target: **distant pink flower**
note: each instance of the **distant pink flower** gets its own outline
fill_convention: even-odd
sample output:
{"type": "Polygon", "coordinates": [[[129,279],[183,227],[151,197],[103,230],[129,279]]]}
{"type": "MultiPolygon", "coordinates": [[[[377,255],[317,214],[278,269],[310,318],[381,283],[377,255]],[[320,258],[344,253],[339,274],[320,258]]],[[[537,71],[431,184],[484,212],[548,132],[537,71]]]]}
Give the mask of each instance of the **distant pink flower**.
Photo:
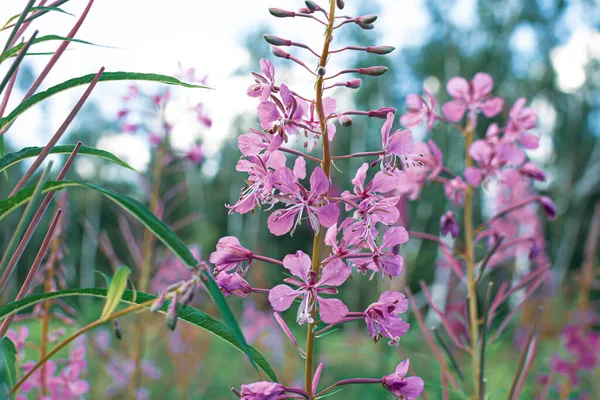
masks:
{"type": "Polygon", "coordinates": [[[361,241],[357,234],[349,229],[343,230],[343,236],[338,243],[337,241],[338,229],[338,225],[334,224],[327,230],[324,241],[326,245],[330,247],[332,252],[330,256],[323,260],[323,264],[328,263],[336,259],[348,258],[359,253],[361,248],[361,241]]]}
{"type": "Polygon", "coordinates": [[[310,191],[306,190],[303,186],[299,184],[297,175],[290,168],[285,167],[276,172],[273,185],[279,190],[279,194],[275,195],[276,199],[288,207],[276,210],[268,217],[268,228],[275,235],[280,236],[295,230],[305,212],[314,231],[319,232],[320,226],[329,227],[336,223],[339,217],[339,209],[336,204],[328,202],[324,195],[329,191],[329,181],[322,169],[318,167],[314,169],[310,179],[310,191]]]}
{"type": "Polygon", "coordinates": [[[453,238],[457,237],[460,231],[460,227],[454,215],[450,210],[441,217],[440,222],[440,228],[442,235],[446,235],[449,233],[453,238]]]}
{"type": "Polygon", "coordinates": [[[292,273],[293,277],[284,279],[284,281],[298,287],[294,289],[286,285],[279,285],[270,290],[269,300],[274,310],[280,312],[286,311],[297,297],[303,298],[298,310],[297,321],[300,325],[306,322],[313,323],[311,313],[318,305],[320,317],[324,323],[334,323],[340,321],[348,312],[348,308],[341,300],[333,298],[323,298],[319,294],[337,294],[336,286],[343,284],[350,274],[350,268],[338,259],[323,266],[321,277],[317,282],[317,275],[311,268],[311,258],[301,251],[297,251],[295,255],[287,255],[283,260],[284,267],[292,273]]]}
{"type": "Polygon", "coordinates": [[[216,274],[225,271],[230,271],[234,269],[238,271],[244,271],[243,263],[252,261],[253,255],[252,251],[249,250],[242,246],[237,238],[233,236],[229,236],[219,239],[216,247],[216,251],[210,254],[209,259],[210,262],[215,265],[216,274]]]}
{"type": "Polygon", "coordinates": [[[383,170],[390,172],[397,168],[396,163],[397,158],[407,165],[412,159],[410,158],[413,141],[412,132],[409,130],[397,130],[391,133],[390,134],[394,119],[394,114],[390,112],[387,115],[386,121],[381,128],[382,142],[382,149],[384,154],[380,156],[381,164],[383,170]]]}
{"type": "Polygon", "coordinates": [[[224,296],[234,295],[240,297],[248,297],[252,292],[252,288],[250,285],[240,274],[236,273],[229,274],[224,271],[217,275],[215,280],[223,292],[224,296]]]}
{"type": "MultiPolygon", "coordinates": [[[[341,195],[342,198],[356,202],[360,202],[369,199],[374,196],[384,198],[381,196],[377,196],[376,193],[385,194],[397,188],[399,184],[399,175],[386,174],[381,171],[377,173],[371,181],[366,186],[365,183],[366,177],[369,166],[368,163],[364,163],[357,171],[355,176],[352,182],[354,186],[354,194],[348,191],[344,191],[341,195]]],[[[346,203],[346,210],[349,211],[352,207],[346,203]]]]}
{"type": "Polygon", "coordinates": [[[429,132],[433,126],[436,118],[435,114],[436,100],[429,90],[424,88],[427,97],[427,101],[417,94],[409,94],[406,99],[407,109],[408,112],[400,117],[400,123],[407,128],[411,128],[418,125],[424,121],[426,121],[426,131],[429,132]]]}
{"type": "MultiPolygon", "coordinates": [[[[160,261],[158,269],[151,282],[152,291],[157,293],[165,290],[171,284],[184,280],[189,280],[192,276],[192,271],[178,258],[174,256],[168,256],[160,261]]],[[[196,259],[200,259],[200,250],[196,247],[192,246],[190,250],[196,259]]]]}
{"type": "Polygon", "coordinates": [[[464,201],[465,193],[468,188],[467,184],[459,177],[457,177],[444,183],[444,188],[445,194],[447,198],[457,205],[462,205],[464,201]]]}
{"type": "Polygon", "coordinates": [[[357,234],[372,251],[375,251],[378,247],[376,242],[378,237],[377,222],[389,226],[393,224],[400,218],[400,214],[396,205],[400,199],[399,197],[377,198],[372,197],[363,201],[359,204],[352,217],[346,219],[341,226],[344,229],[348,228],[357,234]]]}
{"type": "Polygon", "coordinates": [[[368,270],[372,271],[371,279],[375,273],[380,272],[382,277],[386,277],[400,276],[403,270],[404,262],[402,256],[393,252],[394,247],[407,242],[409,238],[408,233],[404,227],[400,226],[394,226],[386,230],[383,235],[383,240],[380,245],[373,250],[373,256],[370,258],[354,258],[352,260],[360,271],[364,273],[368,270]]]}
{"type": "Polygon", "coordinates": [[[121,131],[124,133],[134,133],[137,131],[138,127],[138,125],[137,124],[129,123],[123,123],[121,126],[121,131]]]}
{"type": "Polygon", "coordinates": [[[204,106],[202,103],[198,103],[194,108],[194,111],[199,122],[201,123],[205,126],[209,128],[212,127],[212,120],[204,111],[204,106]]]}
{"type": "Polygon", "coordinates": [[[239,136],[238,141],[238,147],[244,156],[256,156],[260,154],[264,151],[271,153],[274,151],[279,149],[283,142],[283,137],[280,135],[275,135],[262,132],[252,128],[250,128],[250,132],[239,136]]]}
{"type": "Polygon", "coordinates": [[[18,328],[18,331],[10,329],[6,334],[6,335],[13,343],[16,349],[17,353],[21,353],[23,350],[26,341],[29,335],[29,328],[25,325],[23,325],[18,328]]]}
{"type": "Polygon", "coordinates": [[[267,101],[261,102],[258,106],[258,116],[262,129],[266,130],[274,134],[278,134],[285,138],[289,135],[296,135],[300,133],[304,111],[303,105],[298,101],[285,84],[281,84],[280,89],[281,102],[275,98],[273,102],[267,101]]]}
{"type": "Polygon", "coordinates": [[[393,395],[398,398],[409,400],[413,400],[418,398],[424,390],[424,381],[419,377],[405,377],[408,372],[409,365],[409,361],[407,358],[406,360],[398,364],[394,373],[383,377],[382,382],[383,387],[389,391],[393,395]]]}
{"type": "Polygon", "coordinates": [[[388,345],[395,345],[399,340],[408,330],[411,325],[399,319],[399,314],[407,311],[408,307],[408,302],[406,298],[403,294],[392,291],[385,291],[380,296],[378,302],[372,304],[365,310],[364,317],[370,335],[376,343],[382,337],[390,339],[388,345]]]}
{"type": "Polygon", "coordinates": [[[264,59],[260,59],[260,68],[264,75],[261,75],[253,72],[255,79],[255,83],[248,88],[247,92],[248,96],[253,97],[260,97],[260,101],[264,102],[268,100],[273,89],[275,75],[275,71],[271,61],[264,59]]]}
{"type": "Polygon", "coordinates": [[[241,391],[242,395],[241,400],[277,400],[278,396],[285,394],[285,387],[281,384],[274,382],[262,381],[254,383],[241,386],[241,391]]]}
{"type": "Polygon", "coordinates": [[[201,163],[204,158],[203,151],[201,145],[197,144],[193,146],[186,152],[186,159],[195,164],[197,164],[201,163]]]}
{"type": "Polygon", "coordinates": [[[463,117],[468,109],[472,118],[476,115],[477,110],[481,110],[487,118],[491,118],[497,115],[501,111],[503,104],[503,99],[499,97],[490,97],[493,87],[493,80],[490,75],[481,72],[476,74],[470,82],[461,77],[454,77],[449,80],[446,86],[448,93],[455,99],[444,104],[442,110],[447,119],[453,122],[459,122],[463,117]]]}
{"type": "Polygon", "coordinates": [[[509,121],[506,128],[506,135],[513,140],[518,139],[523,146],[528,149],[536,149],[539,144],[539,138],[528,131],[536,127],[537,116],[534,110],[528,107],[523,108],[527,100],[524,98],[519,98],[512,107],[509,114],[509,121]]]}

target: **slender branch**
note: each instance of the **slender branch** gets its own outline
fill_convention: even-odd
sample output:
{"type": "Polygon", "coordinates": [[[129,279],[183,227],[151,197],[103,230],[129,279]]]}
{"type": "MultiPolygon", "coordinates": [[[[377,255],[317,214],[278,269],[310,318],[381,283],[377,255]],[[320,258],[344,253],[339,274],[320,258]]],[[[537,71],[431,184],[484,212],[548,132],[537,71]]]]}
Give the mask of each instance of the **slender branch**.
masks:
{"type": "Polygon", "coordinates": [[[332,160],[343,159],[362,157],[380,156],[386,153],[383,151],[373,151],[371,152],[363,152],[355,153],[347,155],[332,156],[331,158],[332,160]]]}
{"type": "Polygon", "coordinates": [[[291,154],[292,154],[306,158],[316,162],[320,163],[324,162],[322,160],[316,157],[314,157],[300,151],[294,149],[283,147],[281,147],[277,150],[291,154]]]}
{"type": "Polygon", "coordinates": [[[260,255],[253,254],[253,259],[259,260],[270,263],[278,265],[283,266],[283,262],[279,260],[264,256],[260,255]]]}

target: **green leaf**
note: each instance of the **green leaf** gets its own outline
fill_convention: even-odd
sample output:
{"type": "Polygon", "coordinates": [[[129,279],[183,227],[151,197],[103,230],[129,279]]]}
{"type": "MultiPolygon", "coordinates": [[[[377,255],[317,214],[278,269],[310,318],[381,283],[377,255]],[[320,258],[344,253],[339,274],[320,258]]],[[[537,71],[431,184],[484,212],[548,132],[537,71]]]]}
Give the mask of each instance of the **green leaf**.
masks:
{"type": "MultiPolygon", "coordinates": [[[[45,91],[35,94],[15,108],[10,114],[3,118],[0,118],[0,129],[3,129],[25,111],[43,100],[61,92],[77,86],[86,85],[92,82],[96,74],[90,74],[71,79],[50,88],[45,91]]],[[[208,89],[208,87],[199,85],[194,85],[183,82],[173,77],[164,75],[149,73],[115,72],[104,72],[98,81],[147,81],[182,86],[188,88],[204,88],[208,89]]]]}
{"type": "Polygon", "coordinates": [[[118,269],[111,280],[110,285],[108,289],[106,301],[105,305],[102,311],[100,319],[103,320],[107,318],[115,310],[118,305],[127,286],[128,279],[131,272],[129,268],[121,266],[118,269]]]}
{"type": "MultiPolygon", "coordinates": [[[[85,44],[96,46],[98,45],[84,40],[76,39],[71,39],[66,37],[55,35],[47,35],[33,39],[32,45],[35,44],[50,41],[68,41],[85,44]]],[[[13,56],[17,54],[21,49],[24,45],[24,43],[19,43],[11,48],[0,55],[0,63],[13,56]]],[[[52,52],[48,54],[53,54],[52,52]]]]}
{"type": "MultiPolygon", "coordinates": [[[[47,182],[43,192],[53,191],[71,187],[84,187],[98,191],[116,203],[136,218],[179,258],[188,266],[193,267],[199,264],[186,245],[175,235],[169,227],[153,215],[144,205],[133,199],[100,186],[88,183],[73,181],[63,181],[59,182],[47,182]]],[[[254,367],[256,367],[249,353],[249,347],[239,326],[220,289],[214,279],[208,272],[204,270],[203,275],[204,279],[203,283],[213,298],[225,322],[240,345],[243,351],[245,351],[254,367]]],[[[0,202],[0,221],[11,212],[28,201],[34,190],[29,187],[20,191],[10,198],[0,202]]]]}
{"type": "Polygon", "coordinates": [[[8,48],[10,44],[15,37],[16,34],[19,30],[31,8],[35,5],[35,0],[29,0],[24,9],[18,16],[17,22],[15,24],[7,40],[2,52],[5,52],[8,48]]]}
{"type": "MultiPolygon", "coordinates": [[[[44,147],[27,147],[15,153],[10,153],[5,156],[0,155],[0,172],[25,159],[38,156],[42,151],[44,147]]],[[[85,146],[81,146],[77,155],[88,155],[106,160],[118,165],[136,171],[132,167],[114,155],[109,152],[85,146]]],[[[77,145],[65,145],[55,146],[50,152],[50,154],[71,154],[76,146],[77,145]]]]}
{"type": "Polygon", "coordinates": [[[6,380],[10,388],[16,383],[16,356],[17,352],[15,347],[12,341],[7,337],[5,337],[0,340],[0,350],[2,353],[2,358],[6,374],[6,380]]]}
{"type": "MultiPolygon", "coordinates": [[[[29,11],[31,13],[38,11],[43,11],[43,15],[44,14],[50,11],[55,11],[72,16],[74,16],[74,15],[65,11],[58,7],[46,6],[39,6],[35,7],[31,7],[29,11]]],[[[3,25],[2,29],[9,25],[12,22],[21,16],[21,14],[16,14],[8,19],[6,23],[3,25]]],[[[31,16],[26,19],[25,18],[25,22],[29,22],[31,19],[32,21],[31,16]]]]}
{"type": "MultiPolygon", "coordinates": [[[[216,320],[209,315],[191,306],[188,306],[184,308],[178,305],[178,315],[181,320],[204,329],[224,340],[243,352],[243,348],[236,338],[227,326],[221,322],[216,320]]],[[[21,310],[25,309],[48,299],[61,298],[71,296],[91,296],[103,298],[107,296],[107,290],[102,288],[92,288],[88,289],[72,289],[29,296],[18,301],[10,303],[0,309],[0,320],[21,310]]],[[[248,346],[248,355],[266,374],[270,379],[276,382],[277,378],[275,373],[272,368],[261,353],[257,351],[254,347],[248,346]]],[[[133,301],[133,293],[129,290],[125,290],[121,301],[130,304],[140,304],[156,298],[156,296],[141,292],[137,292],[137,298],[133,301]]],[[[165,313],[170,302],[167,300],[159,312],[165,313]]]]}

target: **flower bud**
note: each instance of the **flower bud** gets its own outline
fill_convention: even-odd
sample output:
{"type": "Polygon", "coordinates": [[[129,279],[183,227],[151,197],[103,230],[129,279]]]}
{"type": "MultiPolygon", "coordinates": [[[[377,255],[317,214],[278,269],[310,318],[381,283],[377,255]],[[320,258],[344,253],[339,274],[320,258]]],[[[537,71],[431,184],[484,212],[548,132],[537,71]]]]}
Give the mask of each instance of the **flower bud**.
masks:
{"type": "Polygon", "coordinates": [[[292,56],[291,55],[277,47],[273,46],[271,48],[272,53],[277,57],[288,59],[292,56]]]}
{"type": "Polygon", "coordinates": [[[162,291],[159,295],[156,301],[153,303],[152,304],[150,308],[151,312],[156,312],[161,309],[164,303],[166,296],[166,291],[162,291]]]}
{"type": "Polygon", "coordinates": [[[271,15],[278,18],[295,17],[295,12],[291,11],[284,10],[279,8],[269,8],[269,11],[271,15]]]}
{"type": "Polygon", "coordinates": [[[371,14],[368,15],[360,16],[356,18],[356,22],[358,23],[365,24],[370,24],[374,23],[377,19],[378,18],[377,15],[371,14]]]}
{"type": "Polygon", "coordinates": [[[529,256],[528,254],[529,259],[533,259],[537,257],[541,251],[541,249],[536,240],[534,239],[530,249],[529,256]]]}
{"type": "Polygon", "coordinates": [[[460,228],[454,215],[450,210],[441,217],[440,222],[440,227],[442,235],[446,236],[449,232],[453,238],[457,237],[460,231],[460,228]]]}
{"type": "Polygon", "coordinates": [[[361,85],[362,84],[362,80],[360,79],[356,79],[351,81],[346,82],[345,86],[352,89],[358,89],[361,85]]]}
{"type": "Polygon", "coordinates": [[[305,3],[308,9],[312,12],[318,11],[319,7],[315,2],[310,0],[306,0],[305,3]]]}
{"type": "Polygon", "coordinates": [[[167,310],[166,323],[167,327],[171,330],[175,330],[175,329],[177,322],[178,317],[177,308],[179,293],[175,293],[175,294],[169,305],[167,310]]]}
{"type": "Polygon", "coordinates": [[[395,50],[395,47],[391,46],[368,46],[367,45],[366,50],[368,53],[372,53],[380,55],[385,55],[390,53],[395,50]]]}
{"type": "Polygon", "coordinates": [[[299,8],[298,13],[303,14],[312,14],[312,12],[309,8],[305,7],[301,7],[303,8],[299,8]]]}
{"type": "Polygon", "coordinates": [[[374,28],[374,25],[372,24],[366,24],[356,21],[356,24],[360,26],[362,29],[366,30],[370,30],[374,28]]]}
{"type": "Polygon", "coordinates": [[[326,70],[323,66],[319,66],[317,69],[317,74],[320,76],[324,76],[326,74],[326,70]]]}
{"type": "Polygon", "coordinates": [[[546,180],[546,176],[544,172],[533,163],[531,162],[527,162],[521,167],[519,171],[524,175],[532,179],[539,181],[544,181],[546,180]]]}
{"type": "Polygon", "coordinates": [[[384,119],[386,119],[389,112],[391,112],[395,114],[396,110],[395,108],[391,107],[385,107],[375,110],[371,110],[367,113],[369,117],[374,117],[384,119]]]}
{"type": "Polygon", "coordinates": [[[338,119],[340,123],[343,127],[349,127],[352,125],[353,121],[351,117],[347,115],[343,114],[342,114],[338,119]]]}
{"type": "Polygon", "coordinates": [[[379,76],[385,74],[388,70],[388,68],[384,66],[372,66],[374,67],[362,68],[358,68],[358,73],[361,74],[371,76],[379,76]]]}
{"type": "Polygon", "coordinates": [[[336,3],[339,10],[340,8],[340,10],[344,9],[345,4],[343,0],[336,0],[336,3]]]}
{"type": "Polygon", "coordinates": [[[182,307],[187,307],[192,301],[194,297],[195,287],[196,286],[191,286],[184,294],[182,297],[181,304],[182,302],[182,307]]]}
{"type": "Polygon", "coordinates": [[[117,339],[120,340],[122,339],[122,332],[119,324],[115,318],[113,321],[114,328],[113,331],[117,339]]]}
{"type": "Polygon", "coordinates": [[[293,43],[292,42],[291,40],[284,39],[271,34],[267,34],[263,36],[264,38],[269,44],[277,46],[289,46],[293,43]]]}
{"type": "Polygon", "coordinates": [[[556,218],[557,212],[557,210],[553,202],[553,200],[546,196],[542,196],[538,198],[538,201],[542,207],[544,211],[544,212],[549,219],[553,219],[556,218]]]}

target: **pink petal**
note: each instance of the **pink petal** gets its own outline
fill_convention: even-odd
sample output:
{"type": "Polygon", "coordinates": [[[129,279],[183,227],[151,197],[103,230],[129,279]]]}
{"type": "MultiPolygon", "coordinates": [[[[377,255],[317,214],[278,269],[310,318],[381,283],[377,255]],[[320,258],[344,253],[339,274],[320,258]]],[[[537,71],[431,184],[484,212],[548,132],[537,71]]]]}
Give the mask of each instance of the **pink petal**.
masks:
{"type": "Polygon", "coordinates": [[[535,149],[539,147],[539,137],[536,136],[532,134],[523,133],[520,137],[520,141],[523,146],[527,149],[535,149]]]}
{"type": "Polygon", "coordinates": [[[390,112],[387,114],[386,121],[381,128],[382,142],[382,146],[384,149],[387,147],[389,135],[391,128],[393,124],[394,117],[394,113],[390,112]]]}
{"type": "Polygon", "coordinates": [[[292,228],[294,224],[294,219],[300,210],[301,209],[295,208],[297,209],[289,210],[281,209],[277,210],[270,215],[268,219],[268,227],[271,233],[277,236],[281,236],[289,232],[292,228]]]}
{"type": "Polygon", "coordinates": [[[521,113],[519,119],[519,123],[522,129],[525,130],[533,129],[536,125],[537,119],[537,115],[535,111],[531,108],[524,108],[521,113]]]}
{"type": "Polygon", "coordinates": [[[263,129],[268,129],[272,127],[272,122],[277,121],[280,116],[277,108],[275,104],[270,102],[261,102],[257,108],[259,120],[263,129]]]}
{"type": "Polygon", "coordinates": [[[293,172],[297,179],[304,179],[306,176],[306,163],[304,158],[302,157],[298,157],[295,161],[294,165],[293,172]]]}
{"type": "Polygon", "coordinates": [[[334,203],[329,203],[317,209],[317,214],[320,224],[325,227],[328,228],[337,223],[340,213],[339,207],[334,203]]]}
{"type": "Polygon", "coordinates": [[[472,143],[469,149],[469,154],[477,163],[482,164],[487,164],[493,152],[493,148],[487,140],[480,139],[472,143]]]}
{"type": "Polygon", "coordinates": [[[310,185],[311,191],[313,195],[321,195],[326,193],[329,189],[329,180],[323,170],[319,167],[316,167],[311,175],[310,181],[310,185]]]}
{"type": "Polygon", "coordinates": [[[317,285],[320,286],[339,286],[344,283],[350,274],[350,267],[345,263],[339,259],[336,259],[331,262],[327,264],[323,267],[321,278],[317,285]]]}
{"type": "Polygon", "coordinates": [[[284,105],[286,106],[286,108],[291,104],[293,96],[292,96],[291,92],[287,86],[288,85],[282,84],[280,86],[280,95],[284,105]]]}
{"type": "Polygon", "coordinates": [[[286,285],[281,284],[276,286],[269,291],[268,299],[271,305],[275,311],[282,312],[286,310],[290,307],[294,300],[298,295],[297,291],[286,285]]]}
{"type": "Polygon", "coordinates": [[[261,57],[260,64],[260,68],[263,73],[266,77],[272,81],[275,73],[273,64],[269,60],[263,59],[261,57]]]}
{"type": "Polygon", "coordinates": [[[405,295],[401,293],[393,291],[386,291],[381,294],[379,301],[381,303],[391,304],[395,303],[395,307],[394,312],[397,313],[403,313],[407,311],[408,307],[408,301],[405,295]]]}
{"type": "Polygon", "coordinates": [[[481,170],[475,167],[467,167],[465,170],[464,175],[467,182],[473,187],[478,187],[481,182],[483,178],[483,174],[481,170]]]}
{"type": "Polygon", "coordinates": [[[419,125],[422,121],[424,117],[424,115],[420,112],[410,112],[405,114],[400,117],[400,122],[402,126],[409,128],[419,125]]]}
{"type": "Polygon", "coordinates": [[[72,395],[76,396],[80,396],[86,393],[90,390],[90,385],[88,381],[82,380],[77,380],[77,381],[69,383],[68,387],[71,392],[72,395]]]}
{"type": "Polygon", "coordinates": [[[424,104],[423,100],[419,95],[415,94],[408,94],[406,98],[406,103],[409,109],[418,110],[422,108],[424,104]]]}
{"type": "Polygon", "coordinates": [[[484,115],[488,118],[492,118],[499,114],[502,110],[503,105],[504,101],[501,97],[494,97],[487,100],[480,104],[480,107],[484,115]]]}
{"type": "Polygon", "coordinates": [[[332,114],[336,113],[336,100],[331,97],[327,97],[323,99],[323,108],[325,116],[326,117],[328,117],[332,114]]]}
{"type": "Polygon", "coordinates": [[[238,139],[238,147],[243,155],[247,156],[258,155],[265,147],[263,143],[262,139],[259,135],[252,133],[247,133],[242,135],[238,139]]]}
{"type": "Polygon", "coordinates": [[[412,132],[409,130],[400,130],[393,133],[390,138],[389,145],[387,149],[388,153],[394,154],[399,156],[403,155],[410,154],[412,147],[413,141],[412,132]]]}
{"type": "Polygon", "coordinates": [[[404,227],[400,226],[396,226],[390,228],[386,230],[383,236],[383,240],[381,248],[391,248],[397,245],[405,243],[409,240],[409,235],[407,231],[404,227]]]}
{"type": "Polygon", "coordinates": [[[370,191],[374,193],[386,193],[391,191],[395,189],[399,186],[400,179],[400,175],[392,175],[386,174],[382,172],[378,172],[373,178],[371,187],[370,191]]]}
{"type": "Polygon", "coordinates": [[[395,373],[403,377],[408,373],[408,371],[410,363],[409,359],[406,359],[398,364],[395,370],[395,373]]]}
{"type": "Polygon", "coordinates": [[[450,101],[446,103],[442,106],[442,111],[445,116],[449,120],[453,122],[458,122],[462,119],[467,108],[466,102],[461,101],[453,100],[455,101],[450,101]]]}
{"type": "Polygon", "coordinates": [[[321,297],[316,297],[319,304],[319,314],[323,322],[328,324],[338,322],[342,319],[347,315],[349,311],[347,307],[341,300],[337,299],[325,299],[321,297]]]}
{"type": "Polygon", "coordinates": [[[452,97],[456,99],[460,99],[465,101],[469,101],[469,84],[464,78],[460,77],[452,77],[448,82],[446,86],[447,91],[452,97]]]}
{"type": "Polygon", "coordinates": [[[327,246],[332,247],[336,246],[337,244],[337,237],[338,231],[337,222],[327,229],[325,236],[324,242],[327,246]]]}
{"type": "Polygon", "coordinates": [[[492,78],[489,74],[480,72],[474,75],[472,80],[473,94],[473,100],[477,101],[485,97],[490,94],[493,88],[494,83],[492,78]]]}
{"type": "MultiPolygon", "coordinates": [[[[269,145],[267,150],[270,152],[274,152],[280,148],[283,142],[283,136],[281,135],[275,135],[269,145]]],[[[284,162],[280,165],[285,165],[285,155],[284,158],[284,162]]]]}
{"type": "Polygon", "coordinates": [[[333,141],[334,138],[337,130],[336,125],[332,123],[328,123],[327,126],[327,136],[329,141],[333,141]]]}
{"type": "Polygon", "coordinates": [[[301,278],[305,281],[308,281],[308,273],[311,268],[311,260],[309,256],[303,252],[299,250],[294,254],[289,254],[284,257],[283,262],[284,267],[290,271],[293,275],[301,278]]]}
{"type": "Polygon", "coordinates": [[[522,98],[517,99],[511,108],[510,112],[509,113],[509,118],[515,121],[519,119],[522,110],[526,102],[526,98],[522,97],[522,98]]]}
{"type": "Polygon", "coordinates": [[[361,193],[364,189],[364,184],[366,177],[368,169],[368,163],[363,163],[359,168],[351,182],[358,190],[361,193]]]}
{"type": "Polygon", "coordinates": [[[423,380],[419,377],[409,377],[405,378],[406,386],[402,390],[403,395],[410,399],[415,399],[420,396],[424,389],[424,384],[423,380]]]}

